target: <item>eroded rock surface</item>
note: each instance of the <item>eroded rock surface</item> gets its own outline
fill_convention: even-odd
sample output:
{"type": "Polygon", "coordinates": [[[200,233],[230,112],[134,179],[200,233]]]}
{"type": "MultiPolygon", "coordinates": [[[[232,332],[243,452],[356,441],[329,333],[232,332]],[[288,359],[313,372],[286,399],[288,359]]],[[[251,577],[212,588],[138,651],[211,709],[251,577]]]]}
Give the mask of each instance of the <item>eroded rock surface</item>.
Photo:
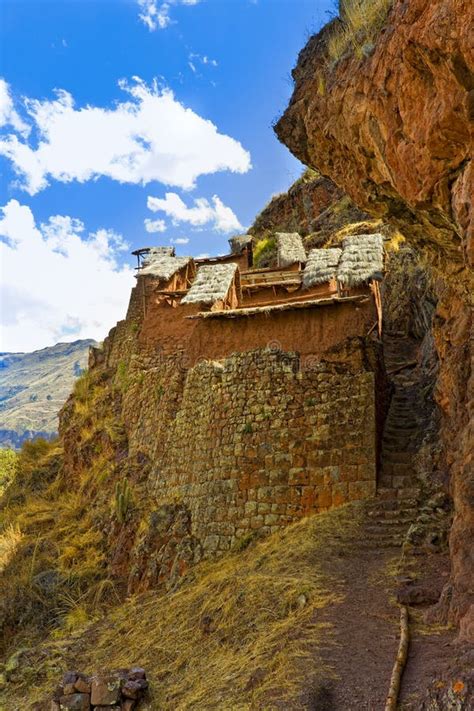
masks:
{"type": "Polygon", "coordinates": [[[447,484],[454,501],[454,521],[450,537],[452,577],[439,609],[453,621],[461,623],[462,637],[474,639],[469,621],[472,611],[474,585],[472,563],[474,552],[474,477],[472,460],[474,380],[471,370],[472,350],[473,237],[472,196],[474,189],[471,157],[474,104],[474,58],[471,39],[474,25],[474,6],[467,0],[409,0],[397,0],[373,46],[363,47],[359,54],[348,51],[335,62],[328,59],[327,42],[340,23],[336,20],[308,41],[293,72],[295,89],[289,106],[275,128],[278,136],[302,162],[322,172],[347,193],[360,208],[397,226],[428,263],[437,304],[433,320],[432,334],[440,364],[434,395],[442,413],[440,437],[447,484]]]}

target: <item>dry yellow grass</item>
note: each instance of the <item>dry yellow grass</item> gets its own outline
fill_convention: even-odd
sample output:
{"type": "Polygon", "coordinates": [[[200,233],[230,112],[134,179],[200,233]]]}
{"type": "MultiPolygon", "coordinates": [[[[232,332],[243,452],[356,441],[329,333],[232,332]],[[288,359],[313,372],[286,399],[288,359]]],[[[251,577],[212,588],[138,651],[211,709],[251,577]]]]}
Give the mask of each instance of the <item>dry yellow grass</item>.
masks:
{"type": "MultiPolygon", "coordinates": [[[[108,602],[104,586],[109,584],[105,561],[106,540],[97,521],[107,522],[113,514],[114,468],[114,444],[109,432],[116,438],[116,428],[108,408],[97,406],[104,393],[104,385],[95,383],[87,373],[77,383],[72,425],[79,434],[79,460],[72,480],[70,472],[64,470],[63,452],[59,443],[39,441],[25,445],[20,455],[16,477],[0,501],[0,627],[18,628],[24,640],[32,641],[50,631],[55,633],[70,632],[75,623],[84,625],[84,613],[90,618],[108,602]]],[[[12,634],[0,640],[0,649],[11,646],[12,634]]]]}
{"type": "MultiPolygon", "coordinates": [[[[342,599],[343,582],[333,575],[331,562],[358,534],[360,508],[356,503],[304,520],[266,539],[255,542],[243,551],[229,555],[219,561],[202,563],[191,571],[176,591],[166,594],[158,591],[135,597],[116,607],[104,621],[93,623],[80,634],[63,641],[50,640],[27,655],[24,663],[37,671],[34,681],[37,690],[29,702],[43,698],[54,685],[59,670],[79,666],[85,670],[126,666],[135,663],[143,665],[149,673],[153,690],[149,708],[163,711],[206,710],[267,710],[279,708],[303,709],[303,694],[334,675],[334,671],[323,667],[318,650],[332,642],[332,629],[323,619],[323,609],[336,604],[342,599]]],[[[9,703],[23,703],[22,685],[9,689],[9,703]]],[[[70,617],[73,625],[84,625],[87,613],[84,609],[70,617]]]]}
{"type": "Polygon", "coordinates": [[[383,25],[390,9],[393,4],[393,0],[340,0],[340,14],[341,24],[333,33],[328,42],[328,55],[330,60],[336,61],[347,51],[352,51],[359,57],[363,56],[364,50],[369,44],[373,42],[383,25]]]}
{"type": "Polygon", "coordinates": [[[21,543],[23,536],[18,525],[9,524],[0,535],[0,574],[7,566],[21,543]]]}
{"type": "Polygon", "coordinates": [[[375,219],[371,220],[366,220],[354,223],[349,223],[334,233],[331,241],[335,244],[341,242],[345,237],[350,236],[369,233],[373,233],[380,230],[383,226],[383,221],[380,219],[375,219]]]}

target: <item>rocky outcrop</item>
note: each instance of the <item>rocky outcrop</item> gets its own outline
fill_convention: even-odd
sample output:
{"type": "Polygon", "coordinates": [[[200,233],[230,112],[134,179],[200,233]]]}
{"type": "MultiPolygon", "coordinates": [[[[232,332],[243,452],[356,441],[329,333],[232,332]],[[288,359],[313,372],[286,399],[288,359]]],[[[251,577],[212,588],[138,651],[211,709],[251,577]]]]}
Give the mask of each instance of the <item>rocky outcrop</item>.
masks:
{"type": "Polygon", "coordinates": [[[260,236],[268,232],[298,232],[303,235],[313,232],[313,223],[323,211],[343,196],[342,191],[330,180],[321,176],[317,171],[307,170],[286,192],[274,196],[261,212],[257,216],[250,230],[253,235],[260,236]]]}
{"type": "Polygon", "coordinates": [[[472,196],[474,188],[471,158],[474,105],[474,60],[471,43],[474,15],[472,3],[467,0],[396,0],[374,44],[366,43],[356,52],[349,50],[336,59],[329,57],[328,42],[342,24],[338,19],[311,38],[300,54],[294,73],[295,86],[290,105],[276,126],[277,135],[299,159],[331,179],[368,213],[396,225],[429,264],[436,310],[433,319],[432,334],[440,363],[434,394],[442,415],[440,434],[442,453],[439,466],[443,467],[456,510],[451,534],[452,580],[442,599],[451,619],[460,623],[464,638],[474,638],[474,609],[472,561],[474,553],[474,475],[472,469],[472,411],[474,399],[474,377],[471,372],[472,346],[472,306],[474,254],[472,196]]]}
{"type": "Polygon", "coordinates": [[[472,209],[469,205],[473,174],[470,160],[474,103],[473,57],[469,39],[472,34],[473,8],[469,0],[445,0],[435,3],[425,0],[397,1],[374,47],[365,47],[360,58],[349,52],[328,67],[327,41],[337,28],[329,26],[311,39],[301,53],[293,73],[295,88],[289,107],[276,126],[277,135],[299,159],[328,176],[360,206],[372,214],[401,221],[405,229],[411,224],[411,237],[421,242],[428,239],[448,252],[451,260],[462,263],[462,252],[473,261],[472,209]],[[324,92],[319,84],[324,74],[324,92]]]}
{"type": "Polygon", "coordinates": [[[148,688],[145,670],[140,667],[134,667],[129,670],[125,669],[115,672],[101,673],[90,676],[73,671],[66,672],[63,677],[53,696],[53,699],[49,707],[50,711],[92,711],[96,709],[107,709],[119,711],[132,711],[138,707],[148,688]]]}
{"type": "Polygon", "coordinates": [[[258,215],[249,231],[257,241],[266,237],[270,237],[276,232],[297,232],[305,238],[305,244],[307,248],[322,246],[337,230],[346,225],[366,221],[369,217],[367,213],[356,206],[352,200],[332,181],[313,170],[309,169],[295,182],[291,185],[287,192],[274,196],[258,215]]]}

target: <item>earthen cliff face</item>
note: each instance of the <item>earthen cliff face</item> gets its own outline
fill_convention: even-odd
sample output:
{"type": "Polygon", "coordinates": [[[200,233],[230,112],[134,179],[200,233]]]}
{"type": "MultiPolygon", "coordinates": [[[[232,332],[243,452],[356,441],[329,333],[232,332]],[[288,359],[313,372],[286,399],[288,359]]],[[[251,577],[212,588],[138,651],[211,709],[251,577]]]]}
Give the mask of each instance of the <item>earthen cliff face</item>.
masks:
{"type": "Polygon", "coordinates": [[[468,0],[396,0],[384,26],[373,46],[364,47],[360,58],[348,51],[336,62],[329,62],[326,48],[331,32],[337,31],[337,20],[311,39],[301,53],[293,73],[295,89],[289,106],[275,128],[278,136],[304,164],[319,170],[346,192],[360,208],[397,226],[428,265],[436,304],[432,332],[440,365],[434,394],[441,412],[442,462],[456,511],[450,541],[452,564],[452,582],[443,599],[452,619],[461,623],[461,637],[474,639],[474,608],[472,563],[474,552],[474,476],[472,463],[474,379],[472,372],[472,308],[474,248],[472,133],[474,110],[474,57],[472,46],[474,7],[468,0]]]}
{"type": "Polygon", "coordinates": [[[328,240],[341,228],[347,225],[369,220],[369,215],[358,207],[334,182],[309,169],[284,193],[274,196],[261,212],[257,216],[249,231],[257,241],[278,232],[297,232],[303,236],[307,249],[324,246],[328,240]]]}

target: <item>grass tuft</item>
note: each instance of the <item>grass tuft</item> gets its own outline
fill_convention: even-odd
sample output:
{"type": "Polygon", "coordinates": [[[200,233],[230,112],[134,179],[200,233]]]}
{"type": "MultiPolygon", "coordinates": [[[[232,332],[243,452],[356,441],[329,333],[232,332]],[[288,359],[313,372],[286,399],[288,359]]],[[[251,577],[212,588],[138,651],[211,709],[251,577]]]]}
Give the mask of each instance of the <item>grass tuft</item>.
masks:
{"type": "Polygon", "coordinates": [[[340,0],[340,24],[333,32],[328,42],[328,56],[331,61],[336,62],[348,51],[352,52],[359,58],[366,56],[373,50],[373,43],[385,22],[389,11],[393,4],[393,0],[340,0]]]}

